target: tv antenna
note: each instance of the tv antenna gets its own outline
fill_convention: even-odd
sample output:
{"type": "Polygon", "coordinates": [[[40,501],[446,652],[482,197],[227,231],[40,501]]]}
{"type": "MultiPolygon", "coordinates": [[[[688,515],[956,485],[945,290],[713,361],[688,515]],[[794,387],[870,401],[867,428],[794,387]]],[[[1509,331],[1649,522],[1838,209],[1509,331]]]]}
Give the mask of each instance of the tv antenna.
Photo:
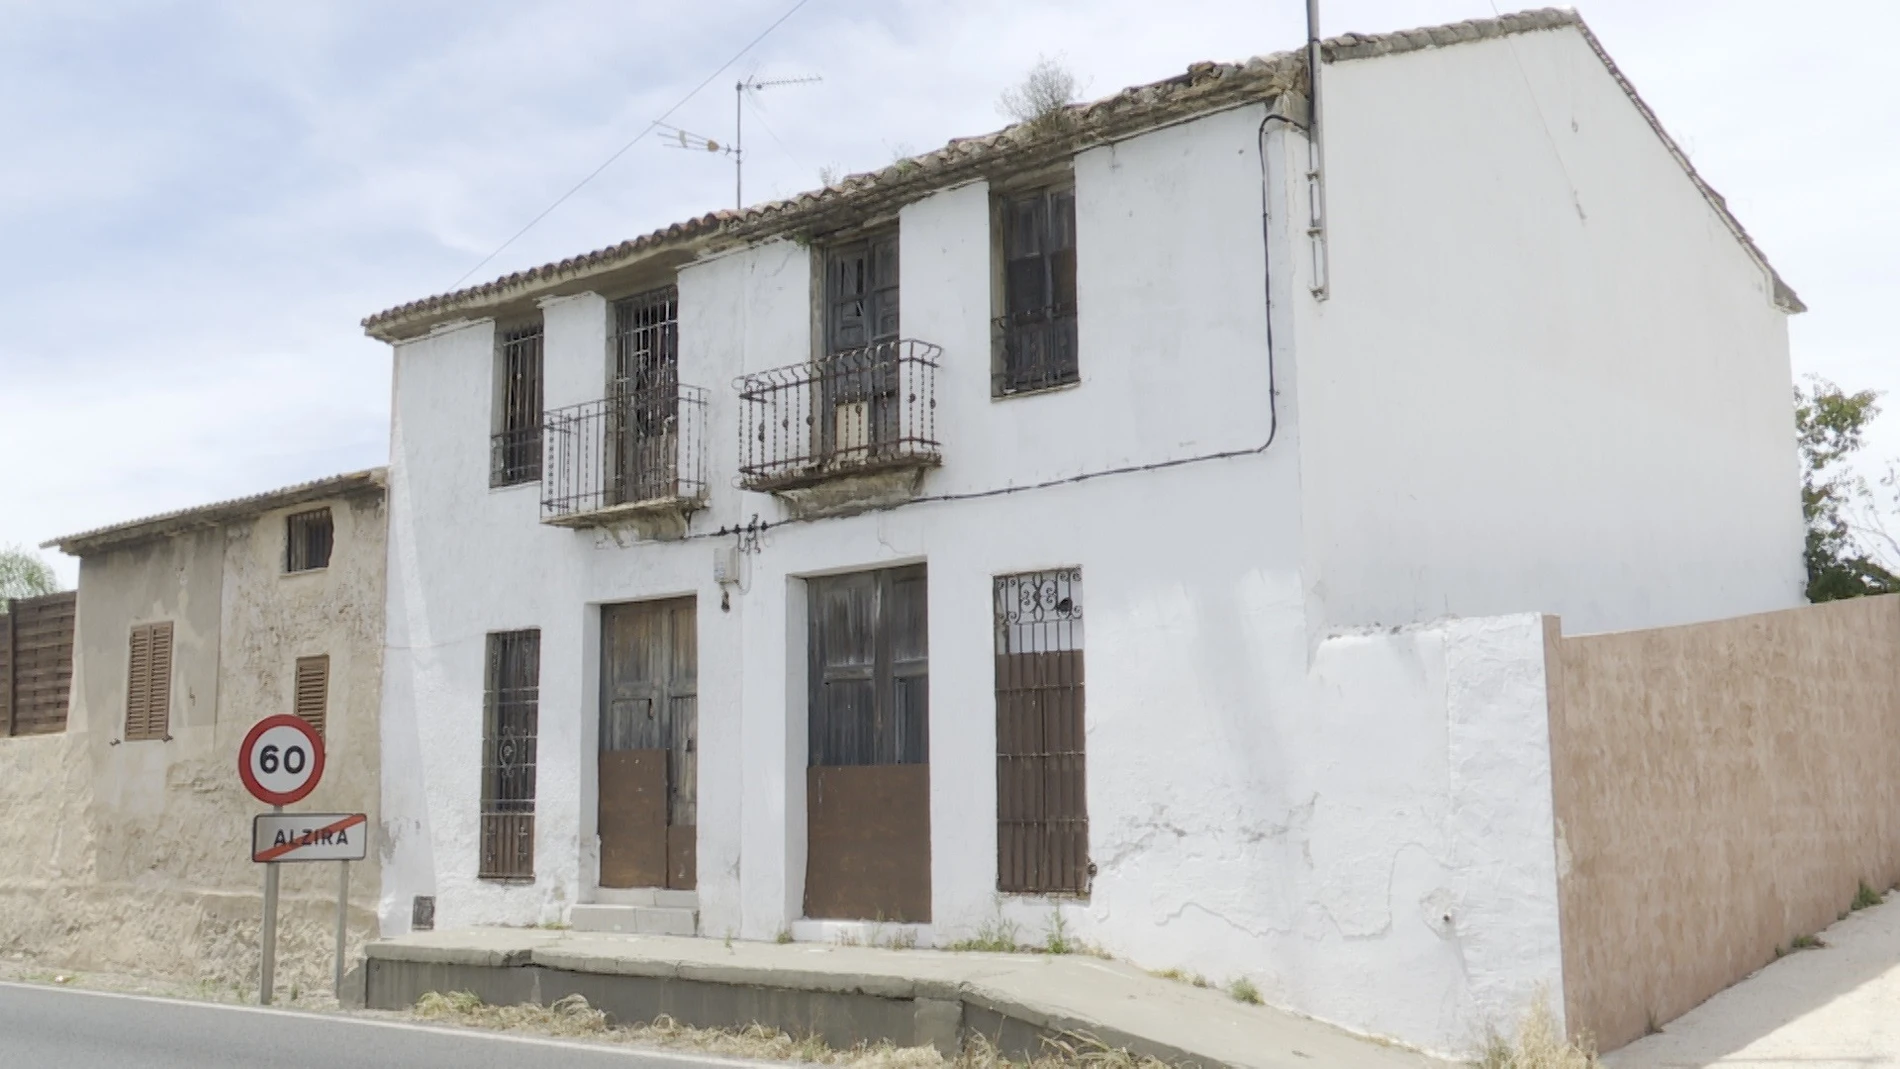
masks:
{"type": "Polygon", "coordinates": [[[763,89],[820,82],[822,77],[816,75],[783,79],[761,80],[749,75],[735,84],[735,135],[733,149],[735,168],[735,208],[743,209],[743,105],[747,91],[756,92],[763,89]]]}
{"type": "Polygon", "coordinates": [[[727,155],[733,158],[735,169],[735,209],[743,209],[743,109],[746,93],[777,87],[820,82],[823,77],[817,76],[764,80],[749,75],[735,84],[735,135],[732,142],[726,143],[664,123],[655,124],[669,135],[663,143],[668,147],[727,155]]]}

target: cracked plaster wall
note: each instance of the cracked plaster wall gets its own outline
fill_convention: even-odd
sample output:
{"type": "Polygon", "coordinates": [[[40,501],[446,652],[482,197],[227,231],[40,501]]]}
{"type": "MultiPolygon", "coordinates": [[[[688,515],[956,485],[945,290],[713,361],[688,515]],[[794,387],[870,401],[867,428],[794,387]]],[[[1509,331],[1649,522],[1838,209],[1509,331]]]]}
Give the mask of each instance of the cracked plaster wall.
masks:
{"type": "MultiPolygon", "coordinates": [[[[261,716],[291,710],[295,658],[327,652],[331,659],[327,768],[322,786],[295,810],[376,812],[385,516],[380,494],[330,501],[337,538],[329,569],[296,575],[282,574],[284,516],[314,504],[91,555],[81,561],[72,710],[64,735],[0,741],[0,954],[25,955],[53,968],[132,972],[240,986],[256,984],[262,869],[249,861],[250,817],[267,809],[244,792],[236,772],[236,750],[244,732],[261,716]],[[163,619],[175,624],[170,741],[122,742],[129,627],[163,619]]],[[[284,988],[328,986],[333,958],[335,865],[283,866],[278,977],[284,988]]],[[[352,872],[352,945],[371,934],[378,868],[374,852],[352,872]]]]}
{"type": "MultiPolygon", "coordinates": [[[[1278,433],[1264,454],[979,500],[911,506],[768,529],[722,610],[709,541],[651,542],[539,525],[534,487],[489,490],[487,442],[492,407],[493,325],[482,320],[397,346],[385,747],[391,763],[416,773],[385,778],[387,819],[402,830],[384,880],[383,931],[407,931],[412,894],[437,894],[437,926],[562,921],[567,904],[595,899],[594,752],[600,603],[695,594],[699,597],[701,934],[767,940],[801,919],[804,874],[805,576],[923,561],[929,569],[932,922],[917,931],[924,945],[963,939],[1002,915],[1033,940],[1059,910],[1076,936],[1147,967],[1182,966],[1224,982],[1245,974],[1280,1004],[1352,1027],[1441,1048],[1464,1045],[1481,1019],[1512,1016],[1537,980],[1557,978],[1555,920],[1537,905],[1539,869],[1551,866],[1549,820],[1513,792],[1537,789],[1543,705],[1535,618],[1330,641],[1313,650],[1302,583],[1297,386],[1291,322],[1277,322],[1278,433]],[[1080,565],[1087,626],[1088,791],[1097,877],[1087,903],[997,895],[992,576],[1080,565]],[[543,628],[535,882],[503,885],[475,880],[483,633],[528,625],[543,628]],[[1531,902],[1505,916],[1504,896],[1531,902]]],[[[982,182],[931,195],[899,213],[904,334],[943,346],[934,409],[946,461],[925,478],[924,493],[960,493],[1261,445],[1269,434],[1258,108],[1241,108],[1084,153],[1076,161],[1081,386],[1002,402],[990,398],[990,191],[982,182]]],[[[693,263],[679,273],[681,381],[708,387],[712,499],[692,531],[786,517],[775,498],[731,490],[738,434],[735,375],[802,361],[811,348],[812,252],[779,241],[693,263]]],[[[545,305],[549,405],[586,400],[604,387],[604,298],[584,294],[545,305]]],[[[1297,164],[1268,136],[1273,203],[1284,204],[1297,164]]],[[[1294,261],[1286,211],[1271,222],[1280,265],[1294,261]]],[[[1289,269],[1273,279],[1278,306],[1291,304],[1299,282],[1289,269]]],[[[623,279],[616,293],[662,283],[662,276],[623,279]]]]}

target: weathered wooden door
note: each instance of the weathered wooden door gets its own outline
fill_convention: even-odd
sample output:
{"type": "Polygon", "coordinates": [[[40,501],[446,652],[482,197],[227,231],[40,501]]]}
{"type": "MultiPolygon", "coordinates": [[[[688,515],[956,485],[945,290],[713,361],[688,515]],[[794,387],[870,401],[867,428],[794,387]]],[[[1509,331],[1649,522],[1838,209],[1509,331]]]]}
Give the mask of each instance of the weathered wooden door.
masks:
{"type": "Polygon", "coordinates": [[[692,597],[602,607],[602,668],[599,773],[600,886],[614,888],[653,887],[692,889],[696,884],[696,603],[692,597]]]}
{"type": "Polygon", "coordinates": [[[883,455],[898,436],[897,368],[899,315],[898,240],[894,233],[831,249],[827,256],[826,293],[826,360],[819,380],[820,454],[842,463],[863,463],[883,455]]]}
{"type": "Polygon", "coordinates": [[[931,915],[928,734],[928,656],[926,572],[922,565],[811,580],[809,587],[810,696],[809,701],[808,844],[805,915],[814,918],[928,922],[931,915]]]}

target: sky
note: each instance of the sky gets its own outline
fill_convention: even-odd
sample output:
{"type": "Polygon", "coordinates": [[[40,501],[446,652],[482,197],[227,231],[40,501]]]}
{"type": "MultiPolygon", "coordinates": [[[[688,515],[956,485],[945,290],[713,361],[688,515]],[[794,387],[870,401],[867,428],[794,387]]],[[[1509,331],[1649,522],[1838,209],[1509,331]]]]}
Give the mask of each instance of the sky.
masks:
{"type": "MultiPolygon", "coordinates": [[[[0,479],[0,545],[34,545],[61,534],[386,463],[390,385],[388,348],[362,335],[360,319],[395,304],[445,291],[705,79],[671,122],[723,142],[732,131],[736,79],[820,76],[821,82],[761,90],[746,107],[748,203],[818,187],[821,168],[850,174],[1003,125],[997,96],[1046,55],[1077,73],[1089,98],[1176,74],[1192,64],[1298,48],[1305,34],[1300,0],[883,0],[809,0],[726,72],[710,77],[796,0],[535,0],[315,0],[305,3],[0,0],[0,479]]],[[[1890,42],[1900,38],[1900,5],[1887,0],[1587,0],[1577,7],[1641,93],[1811,310],[1790,322],[1794,371],[1888,392],[1896,410],[1876,423],[1869,458],[1900,457],[1900,343],[1890,321],[1900,287],[1900,94],[1892,89],[1890,42]]],[[[468,279],[466,285],[592,249],[733,203],[729,159],[665,146],[657,135],[638,143],[468,279]]],[[[1516,10],[1487,0],[1321,0],[1323,33],[1388,31],[1516,10]]],[[[76,582],[77,562],[47,551],[66,585],[76,582]]]]}

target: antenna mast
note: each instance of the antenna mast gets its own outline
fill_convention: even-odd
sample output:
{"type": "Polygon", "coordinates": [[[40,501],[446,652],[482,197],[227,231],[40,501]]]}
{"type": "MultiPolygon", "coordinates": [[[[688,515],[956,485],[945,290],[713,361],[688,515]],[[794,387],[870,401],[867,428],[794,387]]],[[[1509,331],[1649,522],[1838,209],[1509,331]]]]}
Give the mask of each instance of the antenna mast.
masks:
{"type": "Polygon", "coordinates": [[[823,77],[814,75],[805,77],[763,80],[748,76],[735,84],[735,137],[731,151],[735,165],[735,209],[743,209],[743,105],[746,92],[782,86],[821,82],[823,77]]]}

